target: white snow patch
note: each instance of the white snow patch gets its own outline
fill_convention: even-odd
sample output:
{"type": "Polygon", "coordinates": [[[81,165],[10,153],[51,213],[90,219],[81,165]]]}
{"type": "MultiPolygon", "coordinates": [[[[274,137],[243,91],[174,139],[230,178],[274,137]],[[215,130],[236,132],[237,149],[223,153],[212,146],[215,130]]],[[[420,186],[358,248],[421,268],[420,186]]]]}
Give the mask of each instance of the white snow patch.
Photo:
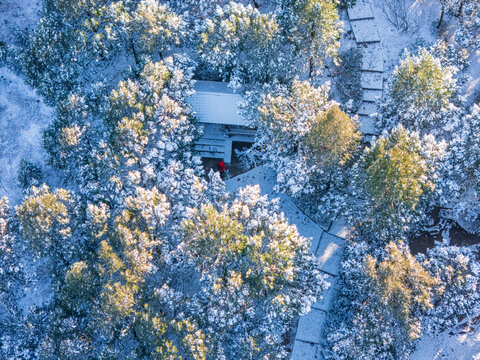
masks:
{"type": "Polygon", "coordinates": [[[28,30],[30,32],[37,22],[38,21],[40,12],[43,6],[43,0],[0,0],[0,41],[4,41],[10,44],[15,43],[18,32],[28,30]]]}
{"type": "Polygon", "coordinates": [[[383,51],[385,76],[387,79],[399,61],[399,57],[403,50],[420,38],[428,42],[434,42],[437,40],[435,36],[432,32],[433,27],[432,24],[438,22],[440,15],[440,7],[439,2],[428,0],[410,0],[408,5],[410,24],[410,29],[406,32],[401,32],[390,23],[382,9],[383,0],[372,0],[372,9],[381,40],[383,51]]]}
{"type": "Polygon", "coordinates": [[[28,286],[24,290],[24,295],[18,302],[18,306],[23,312],[25,314],[33,307],[40,307],[48,303],[52,299],[53,295],[51,284],[51,278],[49,260],[45,258],[37,259],[28,258],[24,260],[24,265],[27,270],[28,282],[28,286]]]}
{"type": "Polygon", "coordinates": [[[17,203],[21,197],[21,191],[18,187],[17,180],[19,165],[22,158],[44,165],[45,153],[42,147],[42,132],[50,122],[54,115],[53,109],[45,105],[39,95],[31,88],[25,84],[24,80],[5,67],[0,69],[0,196],[8,196],[12,204],[17,203]]]}
{"type": "Polygon", "coordinates": [[[472,333],[469,333],[457,335],[450,335],[448,330],[438,335],[426,335],[422,337],[417,345],[416,350],[409,359],[414,360],[471,360],[473,356],[480,352],[480,327],[472,333]]]}
{"type": "Polygon", "coordinates": [[[480,98],[480,76],[479,78],[480,70],[480,49],[472,52],[469,59],[470,65],[467,70],[467,74],[471,76],[472,79],[465,84],[464,92],[467,97],[467,103],[470,105],[476,102],[478,105],[480,98]]]}

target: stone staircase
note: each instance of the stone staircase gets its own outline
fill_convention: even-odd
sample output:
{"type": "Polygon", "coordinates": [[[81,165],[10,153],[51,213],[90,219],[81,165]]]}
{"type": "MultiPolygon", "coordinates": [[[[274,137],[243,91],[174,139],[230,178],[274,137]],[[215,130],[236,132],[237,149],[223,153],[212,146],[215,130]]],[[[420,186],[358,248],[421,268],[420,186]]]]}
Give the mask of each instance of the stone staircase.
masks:
{"type": "Polygon", "coordinates": [[[253,143],[255,139],[256,130],[246,128],[232,125],[208,124],[202,124],[203,128],[203,136],[195,142],[195,151],[198,156],[210,158],[224,159],[225,163],[230,163],[232,155],[232,144],[234,141],[239,142],[244,142],[253,143]]]}
{"type": "Polygon", "coordinates": [[[223,128],[219,125],[213,124],[203,124],[203,134],[201,138],[196,141],[195,146],[195,150],[197,155],[202,157],[213,158],[225,158],[226,143],[225,142],[225,132],[223,128]]]}
{"type": "Polygon", "coordinates": [[[358,111],[361,132],[368,138],[374,135],[378,135],[378,130],[375,128],[374,119],[370,116],[377,111],[375,101],[383,95],[383,78],[384,64],[382,46],[371,5],[370,0],[358,0],[355,6],[347,10],[348,15],[357,46],[360,50],[363,56],[361,67],[362,72],[361,77],[363,93],[363,101],[358,111]]]}

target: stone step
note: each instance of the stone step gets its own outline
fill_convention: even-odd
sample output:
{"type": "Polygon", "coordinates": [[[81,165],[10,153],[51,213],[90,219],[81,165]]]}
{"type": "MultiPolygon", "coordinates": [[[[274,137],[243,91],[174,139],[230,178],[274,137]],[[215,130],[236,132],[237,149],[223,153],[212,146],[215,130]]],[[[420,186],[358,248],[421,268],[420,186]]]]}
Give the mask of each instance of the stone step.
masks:
{"type": "Polygon", "coordinates": [[[383,90],[383,74],[381,73],[367,72],[362,72],[361,75],[361,85],[363,89],[382,90],[383,90]]]}
{"type": "Polygon", "coordinates": [[[369,1],[361,0],[357,0],[356,4],[352,7],[347,10],[348,16],[350,20],[351,21],[369,19],[373,19],[374,17],[369,1]]]}
{"type": "Polygon", "coordinates": [[[313,343],[319,343],[322,339],[322,331],[326,318],[326,313],[321,310],[312,308],[310,312],[305,315],[301,316],[299,320],[297,329],[296,340],[298,340],[313,343]]]}
{"type": "Polygon", "coordinates": [[[328,231],[329,234],[345,239],[349,236],[352,230],[347,224],[346,220],[344,218],[340,217],[330,224],[328,231]]]}
{"type": "Polygon", "coordinates": [[[377,90],[365,89],[363,92],[363,101],[366,102],[375,102],[383,96],[383,91],[381,90],[377,90]]]}
{"type": "Polygon", "coordinates": [[[218,137],[225,136],[225,130],[219,127],[220,128],[216,128],[208,127],[209,128],[204,127],[203,130],[203,136],[208,137],[218,137]]]}
{"type": "Polygon", "coordinates": [[[318,309],[323,311],[328,312],[331,306],[335,293],[336,284],[338,280],[338,278],[330,276],[327,281],[331,284],[329,288],[322,293],[322,299],[318,300],[316,303],[312,304],[312,308],[318,309]]]}
{"type": "Polygon", "coordinates": [[[356,112],[360,115],[365,115],[369,116],[377,112],[377,107],[375,103],[369,102],[362,102],[362,103],[358,111],[356,112]]]}
{"type": "Polygon", "coordinates": [[[318,357],[319,345],[306,342],[298,340],[296,340],[294,344],[293,350],[292,353],[291,360],[312,360],[319,359],[318,357]]]}
{"type": "Polygon", "coordinates": [[[342,259],[343,254],[344,240],[328,233],[324,232],[320,240],[320,243],[317,249],[315,254],[318,259],[319,268],[325,272],[333,275],[338,277],[340,263],[342,259]]]}
{"type": "Polygon", "coordinates": [[[351,21],[352,28],[357,44],[370,43],[376,43],[380,42],[380,39],[374,19],[363,19],[365,20],[351,21]]]}
{"type": "Polygon", "coordinates": [[[382,72],[384,71],[384,67],[383,52],[381,43],[370,43],[366,44],[359,45],[362,55],[362,61],[361,70],[365,71],[382,72]]]}
{"type": "Polygon", "coordinates": [[[228,140],[237,142],[241,142],[254,143],[255,141],[255,137],[253,136],[245,135],[247,136],[239,135],[232,135],[228,137],[228,140]]]}
{"type": "Polygon", "coordinates": [[[197,151],[195,154],[196,156],[209,158],[213,158],[224,159],[224,153],[222,152],[215,152],[201,151],[197,151]]]}
{"type": "Polygon", "coordinates": [[[195,144],[195,150],[197,151],[201,151],[220,152],[224,152],[224,145],[220,145],[216,146],[217,145],[201,144],[195,144]]]}
{"type": "Polygon", "coordinates": [[[375,126],[375,120],[369,116],[361,115],[359,117],[360,128],[360,132],[365,136],[366,135],[378,135],[379,133],[375,126]]]}
{"type": "Polygon", "coordinates": [[[215,138],[202,136],[201,138],[196,141],[196,144],[210,145],[219,146],[223,146],[225,141],[225,137],[221,138],[215,138]]]}

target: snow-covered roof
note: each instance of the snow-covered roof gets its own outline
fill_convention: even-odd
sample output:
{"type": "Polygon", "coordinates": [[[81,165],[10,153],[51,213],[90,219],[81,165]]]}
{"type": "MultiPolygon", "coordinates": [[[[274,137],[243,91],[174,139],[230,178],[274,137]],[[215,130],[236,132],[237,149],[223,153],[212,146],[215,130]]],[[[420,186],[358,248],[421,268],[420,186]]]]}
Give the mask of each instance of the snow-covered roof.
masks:
{"type": "Polygon", "coordinates": [[[208,81],[197,81],[195,85],[196,93],[188,98],[187,101],[192,107],[195,114],[199,122],[232,125],[240,125],[245,126],[246,122],[239,112],[238,103],[243,101],[241,95],[233,92],[227,85],[227,83],[208,81]]]}

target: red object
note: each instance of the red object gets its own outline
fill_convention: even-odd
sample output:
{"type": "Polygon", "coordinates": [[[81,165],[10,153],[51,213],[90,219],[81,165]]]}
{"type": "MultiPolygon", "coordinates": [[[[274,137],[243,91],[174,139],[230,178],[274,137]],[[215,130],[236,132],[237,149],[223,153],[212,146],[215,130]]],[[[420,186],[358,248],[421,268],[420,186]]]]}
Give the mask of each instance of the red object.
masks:
{"type": "Polygon", "coordinates": [[[220,173],[223,173],[226,169],[226,167],[224,161],[219,161],[217,165],[217,168],[220,173]]]}

